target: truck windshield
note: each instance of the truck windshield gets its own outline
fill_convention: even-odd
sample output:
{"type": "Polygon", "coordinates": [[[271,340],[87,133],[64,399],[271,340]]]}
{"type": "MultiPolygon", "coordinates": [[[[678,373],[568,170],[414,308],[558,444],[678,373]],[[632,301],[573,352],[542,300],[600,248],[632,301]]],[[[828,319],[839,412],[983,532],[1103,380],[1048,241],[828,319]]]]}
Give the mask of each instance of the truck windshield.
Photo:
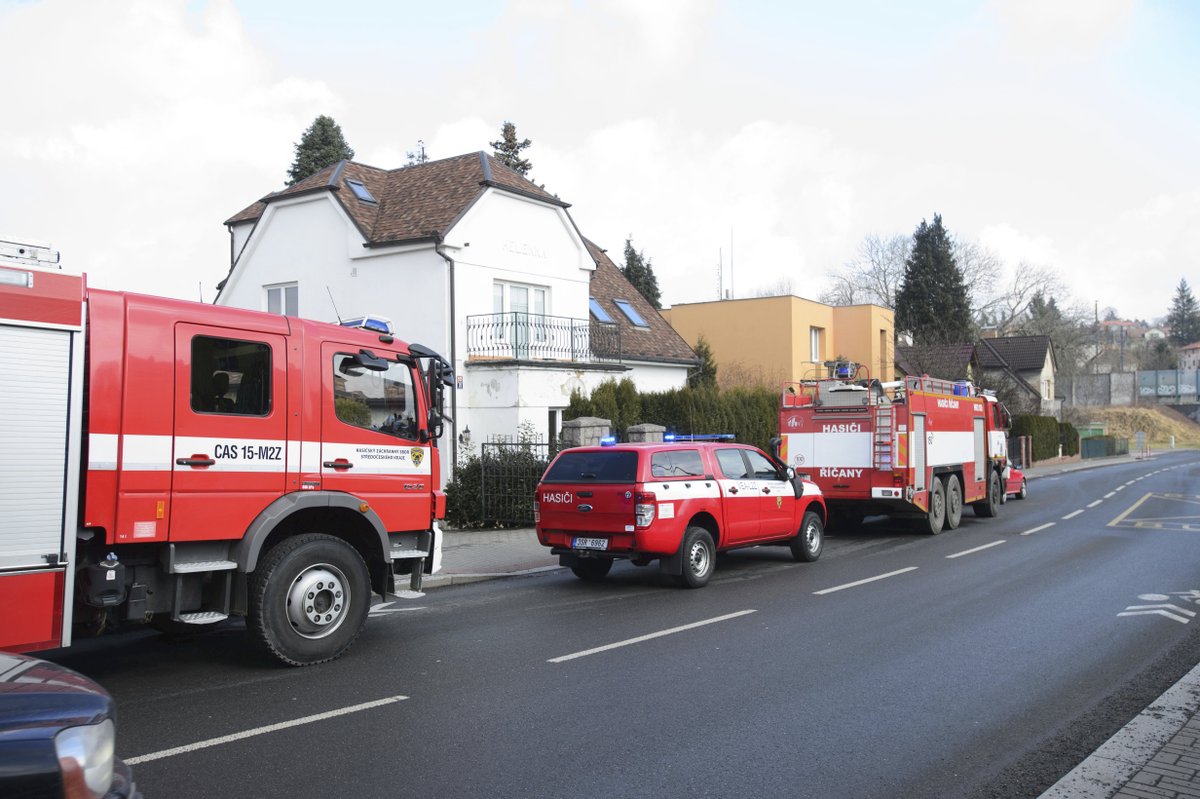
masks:
{"type": "Polygon", "coordinates": [[[638,453],[629,451],[612,450],[602,451],[563,452],[552,464],[543,478],[543,482],[554,483],[573,483],[586,482],[609,483],[632,483],[636,481],[638,453]]]}

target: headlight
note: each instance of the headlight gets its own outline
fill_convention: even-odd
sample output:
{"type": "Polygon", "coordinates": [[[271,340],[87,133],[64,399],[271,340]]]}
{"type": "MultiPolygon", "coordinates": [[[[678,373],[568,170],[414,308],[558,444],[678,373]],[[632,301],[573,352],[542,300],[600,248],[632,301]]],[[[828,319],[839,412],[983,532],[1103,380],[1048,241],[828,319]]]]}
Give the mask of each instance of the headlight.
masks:
{"type": "Polygon", "coordinates": [[[101,723],[65,729],[55,737],[55,747],[62,773],[66,799],[101,799],[107,794],[113,779],[115,748],[115,727],[112,719],[107,719],[101,723]]]}

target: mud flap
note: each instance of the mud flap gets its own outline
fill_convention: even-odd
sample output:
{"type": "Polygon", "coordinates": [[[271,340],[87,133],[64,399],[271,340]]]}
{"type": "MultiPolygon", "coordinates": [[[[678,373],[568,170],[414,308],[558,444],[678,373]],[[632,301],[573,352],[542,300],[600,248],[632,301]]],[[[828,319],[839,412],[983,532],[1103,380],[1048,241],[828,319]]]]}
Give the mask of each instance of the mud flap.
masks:
{"type": "Polygon", "coordinates": [[[665,556],[660,559],[660,573],[666,575],[675,576],[679,576],[683,574],[683,556],[681,551],[677,551],[674,555],[665,556]]]}

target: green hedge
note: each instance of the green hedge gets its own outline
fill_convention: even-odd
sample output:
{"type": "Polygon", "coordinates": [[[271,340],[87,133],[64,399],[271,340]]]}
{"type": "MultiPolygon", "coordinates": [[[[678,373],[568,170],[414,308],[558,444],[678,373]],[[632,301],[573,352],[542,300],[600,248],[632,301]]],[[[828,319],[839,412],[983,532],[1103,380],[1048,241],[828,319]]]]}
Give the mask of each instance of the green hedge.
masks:
{"type": "Polygon", "coordinates": [[[734,433],[738,441],[768,449],[770,439],[778,434],[779,394],[773,390],[740,388],[722,391],[711,388],[687,387],[659,393],[640,393],[631,379],[607,381],[596,388],[589,398],[575,391],[564,414],[564,420],[592,416],[611,420],[613,432],[619,439],[624,440],[624,431],[630,426],[641,423],[661,424],[670,432],[680,434],[734,433]]]}
{"type": "Polygon", "coordinates": [[[1010,436],[1029,436],[1032,440],[1032,457],[1034,461],[1045,460],[1058,457],[1060,442],[1062,445],[1062,455],[1073,456],[1079,452],[1079,439],[1077,431],[1071,425],[1058,422],[1054,417],[1033,415],[1018,415],[1013,417],[1013,423],[1010,436]]]}

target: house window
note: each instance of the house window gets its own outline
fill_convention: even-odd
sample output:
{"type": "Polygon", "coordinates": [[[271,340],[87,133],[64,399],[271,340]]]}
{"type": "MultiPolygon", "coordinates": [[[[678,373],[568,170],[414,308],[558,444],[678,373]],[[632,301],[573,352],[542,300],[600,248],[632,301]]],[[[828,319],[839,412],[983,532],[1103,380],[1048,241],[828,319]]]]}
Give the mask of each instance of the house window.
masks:
{"type": "Polygon", "coordinates": [[[373,203],[377,203],[376,199],[362,182],[348,179],[346,181],[347,185],[358,199],[365,202],[373,203]]]}
{"type": "Polygon", "coordinates": [[[549,291],[548,287],[496,281],[493,287],[493,312],[498,314],[503,313],[512,313],[529,314],[544,316],[547,311],[549,291]]]}
{"type": "Polygon", "coordinates": [[[591,316],[598,321],[604,323],[612,323],[613,320],[611,316],[595,297],[589,297],[589,305],[591,316]]]}
{"type": "Polygon", "coordinates": [[[549,302],[549,287],[496,281],[493,285],[493,311],[495,315],[493,338],[498,341],[511,342],[514,348],[513,357],[526,358],[537,356],[537,348],[530,345],[544,344],[548,338],[548,321],[545,317],[549,302]]]}
{"type": "Polygon", "coordinates": [[[810,327],[810,361],[814,363],[819,363],[823,362],[823,347],[824,329],[817,327],[810,327]]]}
{"type": "Polygon", "coordinates": [[[618,308],[626,317],[631,323],[638,327],[649,327],[649,325],[637,311],[630,302],[622,299],[614,299],[613,301],[618,308]]]}
{"type": "Polygon", "coordinates": [[[1042,399],[1052,399],[1052,393],[1051,382],[1048,378],[1041,381],[1041,393],[1042,399]]]}
{"type": "Polygon", "coordinates": [[[889,357],[888,346],[888,333],[886,329],[879,330],[879,368],[878,379],[885,381],[889,379],[889,373],[888,366],[893,360],[889,357]]]}
{"type": "Polygon", "coordinates": [[[266,297],[266,310],[270,313],[294,316],[298,316],[298,283],[292,283],[264,286],[264,290],[266,297]]]}

